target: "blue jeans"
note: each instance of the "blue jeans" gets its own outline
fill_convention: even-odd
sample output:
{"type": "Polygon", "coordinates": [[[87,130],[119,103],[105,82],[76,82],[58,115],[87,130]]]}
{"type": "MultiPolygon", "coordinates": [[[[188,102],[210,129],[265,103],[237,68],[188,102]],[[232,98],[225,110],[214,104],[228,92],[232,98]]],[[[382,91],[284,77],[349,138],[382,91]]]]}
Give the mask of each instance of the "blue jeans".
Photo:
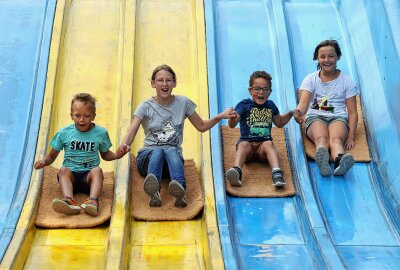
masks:
{"type": "Polygon", "coordinates": [[[156,176],[157,180],[161,183],[162,177],[170,177],[171,180],[175,180],[178,182],[186,189],[186,183],[184,173],[184,161],[182,157],[176,147],[172,147],[166,148],[156,147],[158,148],[146,149],[142,149],[138,152],[137,161],[137,166],[139,173],[143,176],[147,176],[148,174],[152,174],[156,176]]]}

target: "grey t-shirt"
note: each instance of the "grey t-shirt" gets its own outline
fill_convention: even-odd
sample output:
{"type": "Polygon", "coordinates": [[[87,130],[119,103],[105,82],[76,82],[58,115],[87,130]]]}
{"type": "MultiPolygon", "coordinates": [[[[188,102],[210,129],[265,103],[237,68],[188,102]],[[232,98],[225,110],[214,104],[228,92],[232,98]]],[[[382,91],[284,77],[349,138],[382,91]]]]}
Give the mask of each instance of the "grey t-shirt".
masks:
{"type": "Polygon", "coordinates": [[[136,116],[142,120],[142,125],[145,135],[144,144],[144,148],[165,147],[173,146],[178,148],[178,150],[182,153],[181,145],[183,140],[183,134],[184,122],[186,118],[191,116],[195,112],[196,106],[191,100],[184,96],[176,96],[174,101],[170,104],[165,106],[158,104],[153,97],[139,104],[134,114],[136,116]]]}

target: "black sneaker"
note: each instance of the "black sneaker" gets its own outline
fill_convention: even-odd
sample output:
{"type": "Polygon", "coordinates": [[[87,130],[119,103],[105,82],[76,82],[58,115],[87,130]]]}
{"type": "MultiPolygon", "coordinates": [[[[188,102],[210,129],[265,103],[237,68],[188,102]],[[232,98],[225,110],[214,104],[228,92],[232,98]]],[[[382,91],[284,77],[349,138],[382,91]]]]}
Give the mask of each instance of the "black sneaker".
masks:
{"type": "Polygon", "coordinates": [[[227,178],[230,183],[231,186],[238,186],[236,187],[242,186],[241,177],[242,179],[242,172],[240,168],[235,166],[227,170],[225,174],[227,178]]]}
{"type": "Polygon", "coordinates": [[[345,174],[353,165],[354,163],[354,159],[352,155],[350,154],[339,154],[335,159],[334,175],[337,176],[341,176],[345,174]]]}
{"type": "Polygon", "coordinates": [[[148,174],[145,179],[144,182],[144,189],[145,193],[149,196],[149,206],[152,207],[160,207],[162,202],[161,201],[159,190],[159,183],[155,175],[151,174],[148,174]]]}
{"type": "Polygon", "coordinates": [[[183,208],[187,206],[187,204],[185,196],[185,190],[181,184],[177,181],[176,180],[172,180],[169,185],[168,190],[169,194],[175,197],[175,204],[174,202],[175,207],[183,208]]]}
{"type": "Polygon", "coordinates": [[[316,150],[315,159],[315,160],[317,164],[321,175],[324,176],[330,176],[331,174],[331,168],[329,164],[330,157],[329,154],[328,149],[324,147],[320,147],[316,150]]]}
{"type": "Polygon", "coordinates": [[[273,171],[272,176],[272,181],[274,186],[277,187],[282,187],[286,185],[285,181],[283,177],[283,171],[280,169],[278,170],[273,171]]]}

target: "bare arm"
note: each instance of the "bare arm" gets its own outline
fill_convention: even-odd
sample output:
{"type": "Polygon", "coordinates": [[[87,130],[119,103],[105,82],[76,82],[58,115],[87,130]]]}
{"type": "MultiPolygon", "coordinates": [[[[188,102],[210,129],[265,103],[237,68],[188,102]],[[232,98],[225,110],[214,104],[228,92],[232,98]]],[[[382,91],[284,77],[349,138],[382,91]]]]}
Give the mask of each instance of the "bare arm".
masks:
{"type": "Polygon", "coordinates": [[[130,146],[133,142],[140,126],[142,120],[139,117],[135,116],[134,117],[130,126],[128,129],[127,133],[123,139],[121,144],[118,148],[116,152],[116,154],[119,158],[123,156],[131,150],[130,147],[130,146]]]}
{"type": "Polygon", "coordinates": [[[58,155],[60,151],[54,150],[56,149],[51,148],[50,152],[47,154],[43,160],[39,160],[34,163],[34,168],[37,170],[49,165],[50,165],[54,162],[58,155]]]}
{"type": "Polygon", "coordinates": [[[349,133],[344,145],[345,149],[348,150],[353,148],[355,144],[355,134],[358,121],[358,117],[357,106],[356,96],[352,96],[354,97],[347,98],[346,101],[346,105],[348,113],[349,127],[349,133]]]}
{"type": "Polygon", "coordinates": [[[117,159],[122,157],[123,156],[119,156],[112,151],[108,150],[110,151],[104,152],[100,152],[100,154],[103,160],[110,161],[117,159]]]}
{"type": "Polygon", "coordinates": [[[304,121],[304,116],[306,115],[312,96],[311,92],[304,90],[300,89],[301,93],[300,99],[299,103],[297,107],[294,111],[294,117],[296,121],[296,122],[301,123],[304,121]]]}
{"type": "Polygon", "coordinates": [[[236,114],[233,108],[229,108],[214,117],[213,118],[204,120],[195,112],[189,117],[190,122],[191,122],[196,129],[201,132],[204,132],[210,129],[221,120],[224,119],[228,118],[235,117],[236,114]]]}
{"type": "Polygon", "coordinates": [[[290,111],[285,114],[282,115],[278,114],[273,116],[272,118],[273,122],[278,128],[282,128],[283,127],[289,122],[293,115],[293,111],[290,111]]]}

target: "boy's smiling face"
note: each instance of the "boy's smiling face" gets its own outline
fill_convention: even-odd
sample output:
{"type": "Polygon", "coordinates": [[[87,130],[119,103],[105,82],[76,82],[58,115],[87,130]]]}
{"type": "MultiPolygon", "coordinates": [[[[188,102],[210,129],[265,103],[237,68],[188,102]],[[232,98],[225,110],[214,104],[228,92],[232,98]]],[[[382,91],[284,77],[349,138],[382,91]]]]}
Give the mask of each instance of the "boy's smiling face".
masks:
{"type": "Polygon", "coordinates": [[[255,78],[252,84],[252,86],[248,88],[248,90],[253,100],[256,104],[261,105],[265,103],[268,99],[272,90],[271,91],[271,86],[270,81],[267,80],[263,78],[255,78]]]}

